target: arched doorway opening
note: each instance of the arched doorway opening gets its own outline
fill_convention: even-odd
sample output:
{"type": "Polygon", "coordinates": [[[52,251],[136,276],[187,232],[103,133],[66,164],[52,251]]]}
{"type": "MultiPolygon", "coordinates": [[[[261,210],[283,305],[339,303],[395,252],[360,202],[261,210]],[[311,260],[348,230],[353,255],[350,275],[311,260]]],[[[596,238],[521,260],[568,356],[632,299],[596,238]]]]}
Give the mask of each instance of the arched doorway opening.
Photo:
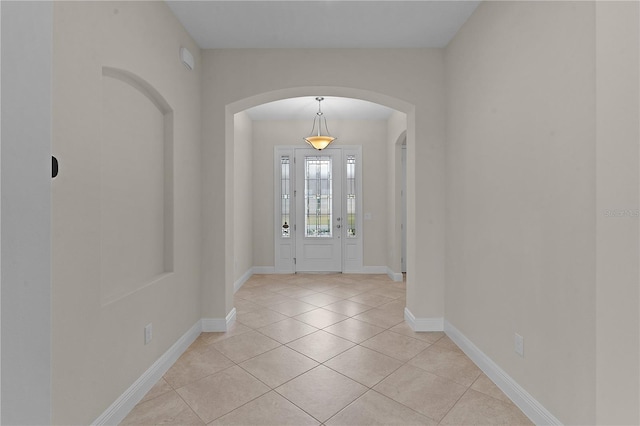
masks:
{"type": "MultiPolygon", "coordinates": [[[[225,223],[225,284],[228,312],[232,309],[231,302],[233,293],[244,276],[248,278],[246,271],[248,265],[237,267],[239,245],[246,245],[246,229],[242,228],[247,219],[240,214],[239,197],[246,197],[246,191],[239,191],[238,184],[243,180],[239,158],[247,154],[246,144],[242,147],[242,139],[246,137],[238,127],[238,115],[242,115],[247,110],[256,106],[284,99],[307,96],[312,97],[319,95],[358,99],[386,106],[397,112],[393,125],[393,132],[387,131],[385,153],[387,157],[386,172],[387,180],[378,188],[389,196],[383,235],[387,240],[384,270],[376,270],[376,273],[386,273],[396,280],[402,280],[402,273],[399,260],[402,256],[401,239],[396,221],[403,215],[396,201],[401,172],[401,151],[397,149],[397,134],[401,133],[409,145],[414,144],[415,131],[414,127],[415,119],[414,106],[398,99],[375,92],[343,87],[326,87],[303,87],[286,89],[259,94],[226,105],[225,112],[225,201],[225,215],[228,219],[225,223]]],[[[412,229],[411,221],[402,221],[405,229],[412,229]]],[[[414,196],[412,190],[403,192],[407,199],[414,196]]],[[[407,169],[413,167],[412,161],[407,161],[407,169]]],[[[407,244],[407,252],[411,254],[411,244],[407,244]]],[[[249,188],[245,178],[244,189],[249,188]]],[[[413,285],[410,277],[407,285],[413,285]]],[[[265,271],[258,266],[257,272],[265,271]]]]}

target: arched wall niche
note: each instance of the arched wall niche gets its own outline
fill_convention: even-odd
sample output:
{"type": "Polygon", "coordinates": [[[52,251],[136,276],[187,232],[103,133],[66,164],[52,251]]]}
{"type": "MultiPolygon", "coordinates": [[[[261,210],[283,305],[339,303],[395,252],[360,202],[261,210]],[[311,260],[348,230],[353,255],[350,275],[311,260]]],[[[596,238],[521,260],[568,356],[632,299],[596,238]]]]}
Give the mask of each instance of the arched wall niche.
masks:
{"type": "Polygon", "coordinates": [[[126,70],[110,67],[102,67],[102,108],[100,140],[100,199],[101,203],[100,226],[100,283],[101,303],[105,305],[116,301],[152,284],[173,270],[174,249],[173,244],[173,110],[167,101],[154,87],[141,77],[126,70]]]}
{"type": "Polygon", "coordinates": [[[117,68],[104,66],[102,69],[102,75],[120,80],[130,85],[144,95],[164,114],[168,114],[174,111],[164,97],[149,83],[141,77],[127,70],[117,68]]]}

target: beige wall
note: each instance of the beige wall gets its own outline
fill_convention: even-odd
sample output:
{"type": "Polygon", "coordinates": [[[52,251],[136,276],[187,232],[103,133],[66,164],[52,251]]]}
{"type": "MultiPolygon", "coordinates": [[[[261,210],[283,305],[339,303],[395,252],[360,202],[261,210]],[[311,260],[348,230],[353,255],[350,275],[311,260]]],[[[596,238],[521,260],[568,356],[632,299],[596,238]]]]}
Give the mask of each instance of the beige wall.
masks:
{"type": "Polygon", "coordinates": [[[401,227],[403,210],[401,193],[402,187],[402,166],[401,157],[402,141],[406,139],[407,121],[406,114],[399,112],[394,112],[389,118],[387,122],[387,139],[386,143],[387,159],[387,198],[389,201],[387,204],[387,241],[386,264],[394,273],[401,273],[402,241],[402,231],[401,227]]]}
{"type": "Polygon", "coordinates": [[[595,3],[567,2],[483,2],[446,49],[447,98],[447,257],[446,318],[561,421],[567,424],[638,424],[638,218],[604,218],[604,209],[638,209],[638,3],[614,6],[599,3],[597,17],[595,3]],[[525,338],[525,358],[520,358],[513,350],[515,331],[525,338]]]}
{"type": "Polygon", "coordinates": [[[234,117],[234,191],[234,244],[234,282],[238,280],[254,266],[254,218],[255,210],[261,210],[260,204],[255,202],[253,142],[253,128],[252,121],[245,112],[239,112],[234,117]]]}
{"type": "MultiPolygon", "coordinates": [[[[332,134],[339,139],[330,146],[337,147],[344,145],[362,145],[363,195],[363,212],[372,213],[372,219],[364,222],[364,266],[386,266],[386,233],[379,231],[386,228],[386,195],[384,191],[386,175],[379,170],[386,170],[387,159],[385,147],[387,121],[343,120],[333,120],[327,116],[332,134]]],[[[280,145],[291,145],[303,148],[307,146],[301,138],[308,135],[311,121],[254,121],[253,155],[254,185],[253,194],[254,206],[261,206],[253,211],[254,230],[253,237],[255,266],[274,266],[274,195],[273,191],[274,173],[274,147],[280,145]]]]}
{"type": "Polygon", "coordinates": [[[444,112],[442,108],[444,96],[443,51],[436,49],[334,49],[313,51],[290,49],[204,50],[203,101],[204,160],[208,166],[204,171],[204,212],[205,228],[203,308],[205,316],[221,318],[232,309],[233,277],[227,266],[234,263],[227,258],[233,240],[233,227],[227,227],[234,218],[232,195],[233,122],[228,116],[258,104],[288,97],[317,95],[319,89],[324,95],[362,98],[389,106],[408,114],[408,228],[408,305],[416,317],[442,317],[444,310],[444,112]],[[420,227],[416,226],[416,218],[413,212],[420,212],[420,227]]]}
{"type": "Polygon", "coordinates": [[[57,424],[89,424],[101,414],[172,345],[200,319],[201,211],[201,151],[200,51],[163,2],[56,2],[54,6],[53,111],[53,151],[60,160],[61,173],[52,183],[53,275],[52,327],[53,421],[57,424]],[[142,93],[150,94],[149,87],[163,98],[173,112],[173,129],[165,129],[173,138],[173,150],[163,154],[161,120],[156,107],[142,93]],[[144,271],[135,265],[135,249],[149,242],[173,245],[173,260],[165,266],[158,262],[163,253],[153,253],[153,258],[144,262],[144,271]],[[116,258],[113,249],[108,260],[100,248],[106,243],[117,244],[125,239],[105,238],[109,228],[130,230],[138,236],[122,248],[130,254],[124,260],[116,258]],[[103,67],[113,67],[140,77],[133,85],[114,81],[103,73],[103,67]],[[181,45],[189,48],[196,58],[196,71],[188,71],[178,58],[181,45]],[[174,235],[163,236],[162,216],[173,211],[174,235]],[[126,107],[129,100],[140,106],[122,117],[109,108],[126,107]],[[119,273],[129,272],[126,278],[108,273],[125,261],[134,261],[119,273]],[[153,322],[153,340],[145,346],[143,327],[153,322]],[[130,188],[148,188],[139,199],[126,195],[130,188]],[[173,156],[173,167],[159,164],[160,158],[173,156]],[[141,217],[134,206],[141,202],[148,211],[141,217]],[[110,149],[122,138],[130,142],[117,150],[110,149]],[[110,133],[104,126],[110,119],[117,122],[110,133]],[[161,190],[166,184],[174,188],[167,192],[161,190]],[[170,203],[173,197],[173,210],[162,203],[170,203]],[[121,282],[133,276],[132,282],[121,282]]]}
{"type": "MultiPolygon", "coordinates": [[[[57,424],[89,424],[201,317],[222,318],[232,309],[233,282],[252,265],[268,265],[273,237],[258,230],[262,221],[253,213],[258,197],[272,203],[273,194],[247,188],[272,182],[273,145],[290,143],[270,141],[265,161],[255,161],[262,146],[249,146],[258,142],[260,123],[251,124],[241,110],[275,99],[318,94],[362,98],[393,107],[407,115],[404,124],[398,115],[378,130],[385,135],[380,152],[393,156],[394,134],[406,127],[408,146],[408,307],[417,318],[439,318],[443,316],[565,424],[639,424],[638,219],[630,216],[614,217],[603,212],[638,208],[638,3],[483,2],[447,49],[213,50],[201,52],[162,2],[58,3],[54,4],[53,151],[61,160],[62,173],[53,183],[53,322],[52,326],[53,418],[57,424]],[[101,293],[100,224],[102,178],[99,172],[107,159],[101,158],[102,66],[124,69],[144,79],[164,97],[174,112],[174,234],[173,273],[108,304],[101,293]],[[186,46],[196,55],[197,69],[189,73],[178,60],[178,47],[186,46]],[[514,331],[525,337],[525,358],[518,357],[513,351],[514,331]],[[149,321],[154,323],[154,340],[143,346],[142,329],[149,321]],[[253,175],[241,169],[251,157],[253,175]]],[[[394,191],[389,160],[364,156],[384,170],[370,186],[385,188],[386,206],[365,192],[365,210],[374,212],[374,220],[364,226],[387,226],[386,238],[396,237],[397,212],[387,207],[394,191]]],[[[394,265],[400,256],[381,240],[365,247],[365,265],[394,265]]],[[[264,123],[270,133],[281,133],[281,123],[264,123]]]]}
{"type": "Polygon", "coordinates": [[[52,28],[53,6],[51,2],[6,2],[0,2],[1,53],[1,153],[0,176],[1,186],[0,227],[1,337],[0,424],[8,425],[23,424],[43,425],[51,423],[51,334],[50,330],[51,310],[51,174],[47,166],[51,160],[51,126],[52,28]]]}
{"type": "Polygon", "coordinates": [[[639,182],[640,97],[639,77],[640,51],[640,8],[638,2],[599,2],[595,4],[596,60],[596,243],[596,399],[596,423],[601,424],[640,424],[640,376],[639,279],[638,260],[640,256],[638,234],[639,182]]]}

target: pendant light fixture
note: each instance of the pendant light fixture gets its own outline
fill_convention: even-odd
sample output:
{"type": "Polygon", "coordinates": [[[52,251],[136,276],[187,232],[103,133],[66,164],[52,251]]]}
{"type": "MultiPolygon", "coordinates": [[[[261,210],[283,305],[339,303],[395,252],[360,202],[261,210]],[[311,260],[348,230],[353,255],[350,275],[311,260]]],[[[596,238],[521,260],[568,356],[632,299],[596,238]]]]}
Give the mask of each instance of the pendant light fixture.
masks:
{"type": "Polygon", "coordinates": [[[327,127],[326,120],[321,110],[321,102],[325,99],[322,97],[316,97],[316,101],[318,101],[318,111],[315,118],[314,117],[313,126],[310,135],[304,139],[307,143],[311,145],[314,149],[319,150],[324,149],[336,139],[330,135],[327,127]],[[321,129],[323,122],[326,133],[326,135],[321,135],[321,129]],[[317,135],[315,130],[317,122],[317,135]]]}

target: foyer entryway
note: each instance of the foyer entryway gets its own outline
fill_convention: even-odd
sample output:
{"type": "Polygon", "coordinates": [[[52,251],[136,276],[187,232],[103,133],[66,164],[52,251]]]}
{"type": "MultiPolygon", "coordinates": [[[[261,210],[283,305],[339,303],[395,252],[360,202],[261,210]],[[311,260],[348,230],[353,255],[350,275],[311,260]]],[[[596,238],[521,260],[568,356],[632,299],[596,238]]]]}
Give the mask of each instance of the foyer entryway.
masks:
{"type": "Polygon", "coordinates": [[[360,147],[345,147],[329,148],[319,151],[310,148],[278,147],[275,152],[276,173],[275,196],[276,237],[275,241],[276,269],[281,272],[360,272],[362,265],[361,173],[360,168],[360,147]]]}

